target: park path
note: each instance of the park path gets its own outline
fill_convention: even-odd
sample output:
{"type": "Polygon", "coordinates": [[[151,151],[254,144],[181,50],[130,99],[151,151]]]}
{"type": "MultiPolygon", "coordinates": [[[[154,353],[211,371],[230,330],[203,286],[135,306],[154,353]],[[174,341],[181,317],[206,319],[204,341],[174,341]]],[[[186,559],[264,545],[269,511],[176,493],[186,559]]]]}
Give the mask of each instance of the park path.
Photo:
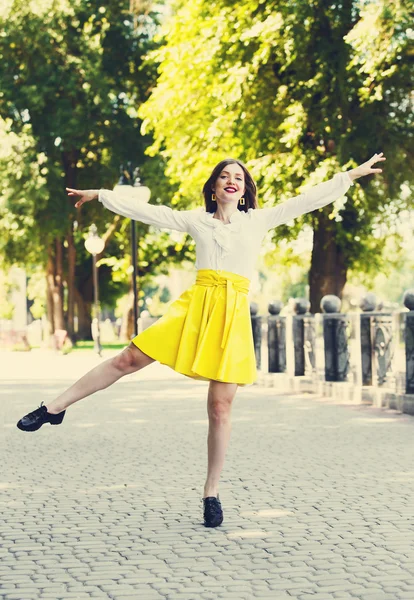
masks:
{"type": "Polygon", "coordinates": [[[65,357],[39,351],[21,355],[4,352],[0,354],[1,468],[0,487],[0,597],[6,600],[113,599],[171,600],[228,599],[321,600],[344,599],[377,600],[414,600],[414,536],[413,513],[414,483],[414,417],[361,406],[336,405],[330,400],[303,395],[276,395],[276,389],[254,386],[239,388],[232,411],[232,437],[219,489],[225,518],[220,528],[208,529],[202,525],[202,494],[206,470],[206,382],[196,382],[156,364],[69,408],[61,427],[44,426],[36,433],[21,432],[14,426],[21,416],[49,399],[100,360],[91,353],[76,352],[65,357]]]}

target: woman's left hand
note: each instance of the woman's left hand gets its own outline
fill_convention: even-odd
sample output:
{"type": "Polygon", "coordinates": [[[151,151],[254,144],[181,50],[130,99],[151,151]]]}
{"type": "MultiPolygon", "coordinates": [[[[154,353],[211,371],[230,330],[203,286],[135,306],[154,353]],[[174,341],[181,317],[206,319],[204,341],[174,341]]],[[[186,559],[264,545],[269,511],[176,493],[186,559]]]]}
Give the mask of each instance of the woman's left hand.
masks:
{"type": "Polygon", "coordinates": [[[374,154],[374,156],[366,162],[351,170],[347,172],[353,180],[363,176],[382,172],[382,169],[378,168],[373,168],[373,165],[378,162],[386,160],[387,159],[383,156],[383,152],[378,154],[374,154]]]}

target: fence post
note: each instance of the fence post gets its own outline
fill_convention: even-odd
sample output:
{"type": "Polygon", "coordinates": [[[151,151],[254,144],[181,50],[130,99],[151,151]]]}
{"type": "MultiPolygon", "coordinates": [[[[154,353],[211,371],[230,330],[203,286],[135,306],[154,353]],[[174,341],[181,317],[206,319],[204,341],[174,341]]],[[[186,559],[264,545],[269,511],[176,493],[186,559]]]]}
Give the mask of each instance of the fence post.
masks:
{"type": "Polygon", "coordinates": [[[268,329],[267,339],[268,343],[268,373],[282,373],[286,372],[286,318],[279,315],[280,312],[283,307],[283,303],[280,301],[273,301],[269,303],[268,308],[269,316],[267,317],[268,329]]]}
{"type": "Polygon", "coordinates": [[[404,306],[409,309],[409,312],[405,314],[405,329],[404,333],[406,366],[406,394],[414,394],[414,287],[404,292],[403,299],[404,306]]]}
{"type": "Polygon", "coordinates": [[[324,350],[325,362],[325,380],[329,382],[342,382],[347,381],[350,363],[349,362],[349,353],[347,337],[347,329],[349,320],[347,315],[340,313],[341,302],[340,298],[334,295],[325,295],[321,301],[321,308],[324,314],[323,319],[324,350]]]}
{"type": "Polygon", "coordinates": [[[305,375],[305,337],[304,316],[307,312],[310,306],[310,302],[305,298],[296,298],[294,304],[294,310],[296,314],[293,317],[292,324],[293,332],[294,354],[294,376],[301,376],[305,375]]]}
{"type": "Polygon", "coordinates": [[[256,302],[250,302],[250,311],[252,327],[253,335],[254,346],[256,361],[256,365],[257,369],[261,369],[261,342],[262,338],[261,331],[262,317],[256,313],[258,313],[259,307],[256,302]]]}
{"type": "Polygon", "coordinates": [[[371,329],[371,323],[372,313],[376,307],[376,296],[371,291],[362,297],[360,303],[360,308],[363,311],[360,316],[361,348],[362,386],[368,386],[372,385],[372,352],[371,329]]]}

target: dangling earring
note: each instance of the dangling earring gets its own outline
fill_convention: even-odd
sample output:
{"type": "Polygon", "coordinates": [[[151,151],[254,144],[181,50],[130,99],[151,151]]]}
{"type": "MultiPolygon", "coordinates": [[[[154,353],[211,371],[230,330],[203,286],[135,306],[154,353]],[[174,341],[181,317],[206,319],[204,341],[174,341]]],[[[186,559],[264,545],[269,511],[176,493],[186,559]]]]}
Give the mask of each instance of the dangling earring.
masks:
{"type": "Polygon", "coordinates": [[[241,197],[240,199],[240,203],[241,205],[245,205],[245,201],[244,197],[241,197]]]}
{"type": "Polygon", "coordinates": [[[214,192],[212,195],[212,201],[216,201],[216,196],[214,192]]]}

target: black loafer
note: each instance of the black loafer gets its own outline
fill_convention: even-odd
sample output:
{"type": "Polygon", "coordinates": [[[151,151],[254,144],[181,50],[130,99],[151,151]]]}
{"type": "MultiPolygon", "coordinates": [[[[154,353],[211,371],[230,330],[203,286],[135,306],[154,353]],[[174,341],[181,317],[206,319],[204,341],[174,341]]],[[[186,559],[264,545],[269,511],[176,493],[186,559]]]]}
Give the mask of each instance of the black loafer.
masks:
{"type": "Polygon", "coordinates": [[[209,497],[203,498],[204,508],[204,525],[207,527],[216,527],[220,525],[223,521],[223,514],[220,499],[218,494],[217,497],[209,497]]]}
{"type": "Polygon", "coordinates": [[[56,425],[62,423],[66,410],[63,411],[57,414],[51,414],[47,412],[47,407],[43,405],[43,401],[39,408],[29,413],[22,418],[18,421],[17,426],[20,430],[25,431],[35,431],[39,429],[43,424],[48,422],[53,425],[56,425]]]}

